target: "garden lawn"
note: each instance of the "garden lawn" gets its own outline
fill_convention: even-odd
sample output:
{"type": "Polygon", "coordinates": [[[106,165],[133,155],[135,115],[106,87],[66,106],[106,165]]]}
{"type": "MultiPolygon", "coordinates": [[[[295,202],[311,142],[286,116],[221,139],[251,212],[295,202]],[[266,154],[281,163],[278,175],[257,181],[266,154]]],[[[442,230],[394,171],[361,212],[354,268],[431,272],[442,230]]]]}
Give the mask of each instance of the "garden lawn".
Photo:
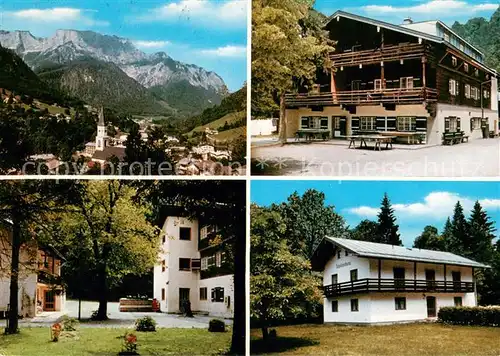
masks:
{"type": "Polygon", "coordinates": [[[136,332],[129,329],[111,328],[80,328],[77,333],[79,339],[62,339],[58,342],[51,342],[49,327],[37,328],[22,328],[19,335],[0,335],[0,356],[28,356],[97,355],[117,355],[122,349],[122,337],[126,331],[133,332],[137,335],[138,353],[142,355],[177,355],[181,354],[192,355],[214,355],[222,353],[229,349],[231,332],[219,333],[211,333],[203,329],[185,329],[177,328],[159,329],[155,332],[136,332]]]}
{"type": "Polygon", "coordinates": [[[500,327],[447,326],[435,323],[429,324],[404,324],[385,326],[349,326],[315,325],[285,326],[276,328],[278,339],[271,341],[267,347],[262,341],[260,328],[251,331],[251,354],[260,354],[318,355],[332,355],[353,356],[364,355],[405,356],[463,356],[467,355],[488,356],[500,356],[500,327]]]}

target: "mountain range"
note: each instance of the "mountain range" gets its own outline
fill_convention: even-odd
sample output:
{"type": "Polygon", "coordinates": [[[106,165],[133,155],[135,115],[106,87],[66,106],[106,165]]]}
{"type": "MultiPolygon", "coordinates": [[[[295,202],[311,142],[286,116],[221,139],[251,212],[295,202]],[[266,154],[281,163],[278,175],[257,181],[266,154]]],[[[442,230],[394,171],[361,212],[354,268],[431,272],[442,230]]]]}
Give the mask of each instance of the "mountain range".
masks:
{"type": "Polygon", "coordinates": [[[500,72],[500,6],[491,17],[489,21],[482,17],[473,18],[469,20],[464,24],[460,24],[459,22],[455,22],[452,27],[455,32],[469,42],[476,46],[485,53],[485,63],[500,72]]]}
{"type": "Polygon", "coordinates": [[[105,104],[110,108],[131,113],[160,113],[179,116],[189,116],[200,112],[204,109],[220,103],[223,97],[227,95],[228,91],[223,79],[215,73],[191,64],[186,64],[175,60],[163,52],[147,54],[136,48],[132,41],[120,37],[100,34],[92,31],[59,30],[51,37],[46,38],[36,37],[26,31],[0,31],[0,46],[13,50],[43,80],[55,88],[70,95],[78,97],[90,104],[98,105],[105,104]]]}

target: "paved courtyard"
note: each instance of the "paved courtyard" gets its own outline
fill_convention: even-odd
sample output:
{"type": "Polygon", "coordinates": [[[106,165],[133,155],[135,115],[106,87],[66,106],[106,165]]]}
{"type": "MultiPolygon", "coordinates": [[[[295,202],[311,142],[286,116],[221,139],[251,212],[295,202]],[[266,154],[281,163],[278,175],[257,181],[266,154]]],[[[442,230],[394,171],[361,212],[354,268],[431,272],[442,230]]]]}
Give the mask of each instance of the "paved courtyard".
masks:
{"type": "MultiPolygon", "coordinates": [[[[112,302],[108,303],[108,314],[109,320],[97,322],[88,321],[93,311],[98,309],[98,302],[83,301],[82,304],[82,320],[81,327],[99,327],[134,328],[135,320],[141,317],[148,316],[153,317],[158,324],[157,327],[168,328],[208,328],[209,321],[214,317],[195,315],[195,318],[186,318],[178,315],[162,313],[142,312],[119,312],[119,303],[112,302]]],[[[36,327],[48,326],[52,324],[65,314],[73,318],[78,318],[78,301],[72,300],[67,300],[66,305],[66,310],[63,312],[46,312],[32,319],[24,319],[20,321],[20,326],[23,327],[31,326],[36,327]]],[[[0,320],[0,328],[5,327],[5,320],[0,320]]],[[[232,325],[232,320],[225,320],[226,325],[232,325]]]]}
{"type": "Polygon", "coordinates": [[[495,177],[500,175],[500,139],[477,139],[466,143],[449,146],[435,146],[422,148],[413,146],[405,148],[404,145],[398,145],[393,150],[373,151],[373,145],[367,149],[349,149],[344,142],[333,142],[291,143],[283,146],[261,141],[252,147],[252,175],[259,175],[267,174],[276,175],[326,176],[393,177],[495,177]]]}

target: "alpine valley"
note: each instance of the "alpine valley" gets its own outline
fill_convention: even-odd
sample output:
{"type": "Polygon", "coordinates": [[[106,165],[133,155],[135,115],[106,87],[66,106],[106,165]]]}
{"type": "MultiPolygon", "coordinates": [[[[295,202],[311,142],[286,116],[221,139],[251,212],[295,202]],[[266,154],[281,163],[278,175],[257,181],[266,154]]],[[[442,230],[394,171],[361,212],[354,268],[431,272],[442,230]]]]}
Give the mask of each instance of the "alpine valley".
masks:
{"type": "Polygon", "coordinates": [[[200,113],[205,109],[219,104],[229,92],[222,78],[215,73],[192,64],[186,64],[175,60],[163,52],[147,54],[136,48],[131,40],[115,36],[105,35],[90,31],[58,30],[51,38],[36,37],[26,31],[0,31],[0,45],[14,51],[40,78],[48,86],[66,95],[77,98],[93,106],[103,106],[121,113],[159,115],[169,117],[186,118],[200,113]]]}

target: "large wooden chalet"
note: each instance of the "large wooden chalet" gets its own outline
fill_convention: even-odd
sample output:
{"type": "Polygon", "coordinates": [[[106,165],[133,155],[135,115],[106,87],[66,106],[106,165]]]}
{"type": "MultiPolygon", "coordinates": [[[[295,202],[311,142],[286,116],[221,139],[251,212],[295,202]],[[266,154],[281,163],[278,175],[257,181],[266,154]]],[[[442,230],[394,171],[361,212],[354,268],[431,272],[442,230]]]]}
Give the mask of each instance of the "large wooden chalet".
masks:
{"type": "Polygon", "coordinates": [[[329,18],[325,27],[331,39],[337,41],[334,52],[330,54],[331,70],[326,73],[322,70],[318,73],[317,83],[311,87],[301,89],[298,94],[286,94],[286,136],[292,138],[302,131],[313,130],[321,131],[329,138],[343,138],[365,132],[390,133],[406,141],[412,134],[428,144],[441,144],[445,133],[457,133],[472,139],[498,134],[498,111],[497,72],[484,64],[484,56],[480,51],[457,35],[441,21],[413,22],[407,19],[403,25],[395,25],[344,12],[339,10],[329,18]]]}

